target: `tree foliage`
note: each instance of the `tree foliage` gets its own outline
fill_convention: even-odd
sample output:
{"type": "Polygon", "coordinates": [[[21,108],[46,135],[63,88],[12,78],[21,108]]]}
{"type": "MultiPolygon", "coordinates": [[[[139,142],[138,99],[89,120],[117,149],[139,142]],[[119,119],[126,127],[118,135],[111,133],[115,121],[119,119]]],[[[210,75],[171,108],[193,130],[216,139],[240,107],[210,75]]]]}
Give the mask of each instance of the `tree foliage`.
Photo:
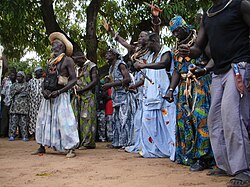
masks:
{"type": "MultiPolygon", "coordinates": [[[[102,19],[105,18],[109,21],[115,31],[118,31],[121,36],[132,41],[136,41],[139,33],[143,30],[152,30],[150,8],[143,3],[143,0],[108,0],[104,1],[100,0],[89,0],[85,1],[77,0],[47,0],[47,2],[53,3],[54,16],[61,30],[65,32],[69,37],[75,41],[81,50],[90,53],[86,48],[94,42],[88,39],[86,33],[87,11],[91,4],[95,2],[100,5],[95,23],[97,27],[95,33],[98,44],[97,51],[97,56],[98,66],[105,65],[104,55],[109,45],[115,46],[119,46],[106,32],[102,26],[102,19]]],[[[43,13],[41,8],[42,2],[46,0],[1,0],[0,7],[0,42],[5,48],[5,53],[10,60],[18,62],[23,55],[28,51],[36,51],[42,60],[43,65],[49,56],[50,50],[48,39],[48,33],[46,33],[45,24],[43,18],[43,13]]],[[[175,15],[182,15],[187,22],[196,26],[195,21],[196,14],[199,9],[206,9],[210,6],[208,2],[204,0],[172,0],[164,1],[159,0],[155,1],[163,11],[160,15],[162,22],[162,26],[168,26],[169,20],[175,15]]],[[[175,40],[166,37],[164,41],[171,44],[175,40]]],[[[144,0],[151,4],[151,0],[144,0]]]]}

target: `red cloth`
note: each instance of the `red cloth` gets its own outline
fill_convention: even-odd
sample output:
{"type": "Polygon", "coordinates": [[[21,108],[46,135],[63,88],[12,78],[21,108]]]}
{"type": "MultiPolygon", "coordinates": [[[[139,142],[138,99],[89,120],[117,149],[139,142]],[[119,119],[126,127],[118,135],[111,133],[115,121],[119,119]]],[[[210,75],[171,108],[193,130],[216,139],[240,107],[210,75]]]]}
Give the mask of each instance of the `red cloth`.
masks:
{"type": "MultiPolygon", "coordinates": [[[[111,99],[106,102],[105,111],[105,115],[112,115],[113,113],[113,109],[112,100],[111,99]]],[[[110,87],[108,90],[108,96],[111,96],[111,92],[112,92],[110,87]]]]}

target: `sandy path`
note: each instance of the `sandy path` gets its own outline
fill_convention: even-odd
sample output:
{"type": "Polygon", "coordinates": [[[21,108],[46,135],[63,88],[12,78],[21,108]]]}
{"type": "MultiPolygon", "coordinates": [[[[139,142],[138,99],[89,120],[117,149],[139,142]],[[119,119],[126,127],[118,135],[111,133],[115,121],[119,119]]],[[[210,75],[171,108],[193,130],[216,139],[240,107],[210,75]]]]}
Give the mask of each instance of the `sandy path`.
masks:
{"type": "Polygon", "coordinates": [[[109,149],[105,148],[106,143],[97,143],[97,148],[93,150],[76,150],[77,157],[70,159],[65,158],[65,155],[59,154],[47,148],[47,154],[40,156],[34,156],[29,154],[38,148],[35,141],[24,142],[19,140],[10,143],[7,139],[0,138],[0,186],[3,187],[54,187],[108,187],[112,186],[119,187],[153,187],[184,186],[221,187],[225,186],[229,178],[225,177],[212,177],[206,176],[206,171],[195,173],[189,172],[188,168],[174,163],[167,158],[157,159],[149,159],[141,158],[136,154],[132,154],[109,149]]]}

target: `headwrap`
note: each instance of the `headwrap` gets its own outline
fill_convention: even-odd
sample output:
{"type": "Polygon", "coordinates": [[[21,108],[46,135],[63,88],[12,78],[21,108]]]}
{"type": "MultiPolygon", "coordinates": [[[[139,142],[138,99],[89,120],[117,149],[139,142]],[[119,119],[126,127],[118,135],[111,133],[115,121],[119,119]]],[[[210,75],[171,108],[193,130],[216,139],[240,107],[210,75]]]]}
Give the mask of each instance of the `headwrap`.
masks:
{"type": "Polygon", "coordinates": [[[190,25],[188,25],[184,19],[180,16],[175,16],[175,17],[171,19],[169,23],[169,27],[171,31],[172,32],[179,27],[182,27],[185,31],[189,31],[190,29],[190,25]]]}
{"type": "Polygon", "coordinates": [[[42,70],[41,66],[38,65],[35,69],[34,67],[34,72],[39,71],[37,70],[42,70]]]}
{"type": "Polygon", "coordinates": [[[120,54],[117,49],[113,48],[110,48],[108,51],[112,52],[114,54],[120,55],[120,54]]]}
{"type": "Polygon", "coordinates": [[[123,59],[122,56],[117,49],[113,48],[111,48],[107,51],[114,53],[113,54],[117,55],[117,58],[122,60],[123,59]]]}
{"type": "Polygon", "coordinates": [[[19,71],[17,74],[18,76],[18,74],[23,76],[24,77],[25,77],[25,73],[23,71],[19,71]]]}

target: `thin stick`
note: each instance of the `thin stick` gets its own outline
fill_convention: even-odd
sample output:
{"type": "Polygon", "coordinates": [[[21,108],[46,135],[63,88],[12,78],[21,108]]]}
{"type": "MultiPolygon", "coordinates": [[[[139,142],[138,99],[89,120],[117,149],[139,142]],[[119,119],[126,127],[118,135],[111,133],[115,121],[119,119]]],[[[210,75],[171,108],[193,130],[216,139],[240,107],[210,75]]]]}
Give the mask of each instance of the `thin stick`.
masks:
{"type": "MultiPolygon", "coordinates": [[[[152,79],[149,78],[144,72],[140,70],[140,72],[143,76],[145,78],[152,84],[154,84],[154,81],[153,83],[152,79]]],[[[134,59],[138,62],[141,63],[141,61],[137,59],[134,59]]]]}
{"type": "Polygon", "coordinates": [[[160,9],[152,4],[146,3],[148,2],[142,2],[153,9],[157,10],[157,11],[161,12],[164,11],[160,9]]]}

